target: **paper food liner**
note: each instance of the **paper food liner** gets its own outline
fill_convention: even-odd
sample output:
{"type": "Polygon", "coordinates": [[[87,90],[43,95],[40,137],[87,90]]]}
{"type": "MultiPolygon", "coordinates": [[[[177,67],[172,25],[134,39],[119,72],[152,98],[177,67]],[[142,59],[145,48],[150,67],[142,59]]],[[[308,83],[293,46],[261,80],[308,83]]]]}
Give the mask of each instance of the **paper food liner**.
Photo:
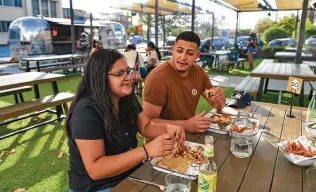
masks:
{"type": "Polygon", "coordinates": [[[253,136],[262,131],[264,131],[263,129],[259,129],[259,123],[260,125],[259,119],[253,118],[249,118],[250,121],[254,123],[256,123],[256,128],[253,130],[247,130],[242,133],[232,132],[231,127],[233,125],[229,125],[227,128],[228,131],[232,134],[234,134],[248,137],[253,136]]]}
{"type": "MultiPolygon", "coordinates": [[[[292,160],[295,164],[299,163],[303,161],[315,159],[316,161],[316,156],[312,157],[306,157],[298,155],[293,154],[286,151],[285,152],[285,148],[287,145],[288,141],[284,141],[277,143],[277,145],[282,148],[283,152],[287,153],[288,155],[292,160]]],[[[308,140],[305,136],[301,136],[296,139],[291,141],[291,142],[295,142],[299,141],[305,148],[308,148],[310,145],[312,150],[316,150],[315,148],[311,146],[308,140]]]]}

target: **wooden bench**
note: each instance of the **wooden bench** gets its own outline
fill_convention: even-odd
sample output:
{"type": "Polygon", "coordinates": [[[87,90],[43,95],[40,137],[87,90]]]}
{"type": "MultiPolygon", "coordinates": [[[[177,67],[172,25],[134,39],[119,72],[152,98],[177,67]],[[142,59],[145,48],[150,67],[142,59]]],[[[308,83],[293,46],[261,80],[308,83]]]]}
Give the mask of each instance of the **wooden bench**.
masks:
{"type": "Polygon", "coordinates": [[[27,92],[32,90],[32,87],[30,86],[24,86],[15,88],[3,90],[0,91],[0,97],[2,97],[10,95],[14,95],[15,102],[16,104],[19,103],[18,96],[18,94],[20,98],[20,102],[24,102],[23,92],[27,92]]]}
{"type": "Polygon", "coordinates": [[[50,107],[52,107],[62,105],[64,109],[65,115],[68,111],[68,108],[66,103],[72,101],[73,97],[74,99],[74,94],[68,93],[59,93],[55,95],[45,96],[41,98],[26,102],[1,108],[0,113],[0,121],[2,121],[20,116],[26,114],[46,109],[50,107]]]}
{"type": "Polygon", "coordinates": [[[40,71],[50,73],[53,71],[64,70],[79,68],[83,67],[84,69],[86,66],[86,64],[78,64],[74,65],[70,65],[60,66],[45,68],[40,71]]]}
{"type": "Polygon", "coordinates": [[[236,91],[246,91],[254,98],[256,98],[258,94],[260,79],[261,78],[252,77],[248,76],[243,79],[243,81],[233,90],[236,91]]]}
{"type": "Polygon", "coordinates": [[[313,91],[316,91],[316,82],[314,81],[309,81],[309,82],[311,88],[309,96],[309,99],[311,99],[313,94],[313,91]]]}
{"type": "MultiPolygon", "coordinates": [[[[42,64],[40,64],[40,71],[42,71],[46,68],[50,67],[61,66],[70,65],[73,63],[69,60],[65,61],[60,61],[48,63],[42,64]]],[[[37,67],[35,66],[31,67],[30,65],[29,69],[37,69],[37,67]]]]}
{"type": "Polygon", "coordinates": [[[245,68],[244,65],[244,61],[247,59],[243,58],[237,58],[239,59],[235,61],[227,60],[223,60],[221,61],[222,67],[222,69],[224,65],[227,69],[228,71],[229,69],[229,67],[233,66],[235,68],[239,68],[243,69],[245,68]],[[240,66],[241,63],[241,68],[240,66]]]}

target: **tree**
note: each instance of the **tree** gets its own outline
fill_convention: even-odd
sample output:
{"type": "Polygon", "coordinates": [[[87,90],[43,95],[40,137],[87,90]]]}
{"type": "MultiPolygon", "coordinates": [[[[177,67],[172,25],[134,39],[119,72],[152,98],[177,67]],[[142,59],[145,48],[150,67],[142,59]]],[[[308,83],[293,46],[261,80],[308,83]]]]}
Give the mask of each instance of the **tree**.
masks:
{"type": "Polygon", "coordinates": [[[288,34],[286,30],[280,27],[272,27],[268,29],[264,32],[263,36],[263,40],[265,44],[267,44],[271,41],[275,39],[284,38],[288,37],[288,34]]]}
{"type": "Polygon", "coordinates": [[[128,30],[128,35],[132,33],[136,34],[137,32],[136,28],[134,27],[136,26],[129,26],[127,32],[128,30]]]}
{"type": "Polygon", "coordinates": [[[277,26],[282,28],[287,32],[289,36],[295,31],[296,17],[294,14],[289,15],[291,16],[286,16],[282,18],[281,19],[280,21],[275,24],[275,26],[277,26]]]}
{"type": "Polygon", "coordinates": [[[251,32],[251,29],[239,29],[238,32],[238,36],[249,36],[251,32]]]}
{"type": "Polygon", "coordinates": [[[256,23],[255,28],[255,30],[257,34],[263,34],[265,30],[269,29],[271,27],[276,23],[270,19],[261,19],[256,23]]]}
{"type": "MultiPolygon", "coordinates": [[[[158,28],[164,30],[158,30],[158,34],[161,38],[162,37],[166,38],[166,34],[171,34],[176,36],[179,33],[175,33],[180,31],[181,32],[185,30],[185,25],[190,22],[190,15],[170,15],[162,16],[164,15],[159,15],[158,18],[158,28]]],[[[149,26],[148,30],[151,26],[155,26],[155,21],[154,16],[146,14],[140,14],[140,20],[141,24],[149,26]]],[[[149,31],[147,31],[147,33],[148,35],[149,31]]]]}

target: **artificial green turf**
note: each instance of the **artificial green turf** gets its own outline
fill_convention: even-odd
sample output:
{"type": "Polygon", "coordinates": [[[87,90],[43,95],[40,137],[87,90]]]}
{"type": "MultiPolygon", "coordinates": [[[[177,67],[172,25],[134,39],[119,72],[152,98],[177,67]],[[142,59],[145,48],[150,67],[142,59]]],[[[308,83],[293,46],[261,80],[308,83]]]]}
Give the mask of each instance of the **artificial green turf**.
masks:
{"type": "MultiPolygon", "coordinates": [[[[13,191],[19,188],[25,188],[30,191],[57,191],[68,191],[68,149],[66,136],[64,132],[64,120],[60,122],[56,122],[1,140],[0,141],[0,179],[1,183],[0,188],[1,192],[13,191]],[[7,154],[7,151],[15,150],[14,154],[7,154]],[[57,158],[61,151],[63,153],[62,158],[57,158]]],[[[58,82],[59,90],[65,92],[70,92],[74,93],[82,75],[75,76],[70,76],[58,82]]],[[[31,117],[27,119],[10,124],[6,126],[2,126],[0,130],[0,135],[5,134],[17,129],[33,124],[31,117]]],[[[268,92],[268,94],[264,94],[262,100],[264,102],[277,103],[278,93],[272,92],[268,92]]],[[[210,110],[211,108],[204,99],[200,99],[196,112],[198,113],[204,110],[210,110]]],[[[50,84],[40,85],[41,96],[52,94],[52,89],[50,84]]],[[[0,98],[0,106],[2,107],[13,103],[14,101],[12,96],[0,98]]],[[[289,104],[290,94],[283,92],[282,104],[289,104]]],[[[39,116],[40,119],[48,119],[53,118],[56,116],[45,113],[39,116]]],[[[226,97],[230,96],[233,92],[233,88],[224,88],[226,97]]],[[[24,93],[26,100],[33,98],[33,92],[24,93]]],[[[308,103],[307,96],[305,96],[305,107],[308,103]]],[[[293,104],[298,105],[298,96],[293,104]]],[[[138,137],[139,143],[143,142],[142,138],[138,137]]]]}

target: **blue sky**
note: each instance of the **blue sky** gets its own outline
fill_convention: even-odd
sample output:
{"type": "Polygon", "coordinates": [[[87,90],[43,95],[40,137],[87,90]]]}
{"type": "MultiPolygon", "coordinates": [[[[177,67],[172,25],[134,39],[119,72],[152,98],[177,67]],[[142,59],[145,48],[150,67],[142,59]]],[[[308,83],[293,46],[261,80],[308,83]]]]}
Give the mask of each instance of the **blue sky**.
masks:
{"type": "MultiPolygon", "coordinates": [[[[217,19],[221,21],[220,23],[222,28],[228,29],[235,29],[236,25],[236,12],[232,11],[208,0],[196,0],[196,5],[207,9],[214,12],[217,19]]],[[[110,13],[118,11],[109,7],[119,6],[117,5],[122,1],[118,0],[77,0],[73,0],[73,5],[75,9],[80,9],[95,12],[99,12],[110,13]]],[[[256,23],[259,19],[270,18],[271,20],[275,20],[283,17],[284,16],[292,14],[290,13],[296,14],[296,11],[284,11],[280,12],[271,12],[271,16],[268,18],[268,12],[249,12],[240,14],[239,24],[239,28],[247,28],[254,29],[256,23]]],[[[209,20],[211,15],[197,15],[198,19],[203,20],[209,20]]],[[[69,0],[62,0],[63,7],[69,7],[69,0]]],[[[124,0],[124,2],[131,3],[134,1],[138,2],[143,0],[124,0]]],[[[192,0],[186,0],[190,2],[192,0]]]]}

